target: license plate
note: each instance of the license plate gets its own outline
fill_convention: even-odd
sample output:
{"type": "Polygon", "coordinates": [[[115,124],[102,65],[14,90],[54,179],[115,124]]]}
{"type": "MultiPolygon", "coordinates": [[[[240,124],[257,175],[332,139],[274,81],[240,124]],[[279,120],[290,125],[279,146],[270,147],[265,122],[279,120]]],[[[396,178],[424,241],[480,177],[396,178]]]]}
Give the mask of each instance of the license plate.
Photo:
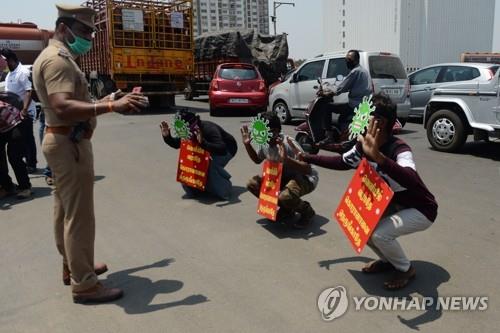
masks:
{"type": "Polygon", "coordinates": [[[397,96],[401,95],[401,89],[394,88],[390,88],[388,89],[384,89],[384,92],[389,95],[397,95],[397,96]]]}
{"type": "Polygon", "coordinates": [[[228,102],[235,104],[245,104],[249,102],[249,100],[248,99],[238,98],[232,98],[228,100],[230,101],[228,102]]]}

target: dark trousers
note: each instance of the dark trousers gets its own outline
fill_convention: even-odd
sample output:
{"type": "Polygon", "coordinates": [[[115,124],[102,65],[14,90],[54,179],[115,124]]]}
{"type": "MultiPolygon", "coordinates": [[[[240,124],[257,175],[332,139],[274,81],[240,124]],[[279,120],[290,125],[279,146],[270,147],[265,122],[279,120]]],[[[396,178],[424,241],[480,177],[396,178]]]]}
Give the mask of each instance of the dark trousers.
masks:
{"type": "Polygon", "coordinates": [[[4,189],[8,191],[14,190],[14,185],[11,178],[8,173],[7,156],[9,162],[12,167],[21,190],[31,188],[29,177],[27,171],[26,165],[23,160],[23,156],[25,149],[25,144],[22,131],[21,124],[5,133],[0,133],[0,185],[4,189]]]}
{"type": "Polygon", "coordinates": [[[339,114],[337,129],[341,132],[347,129],[349,125],[352,121],[354,114],[354,109],[347,104],[337,104],[329,103],[324,105],[322,110],[324,118],[323,123],[323,129],[326,131],[332,131],[332,113],[336,113],[339,114]]]}
{"type": "Polygon", "coordinates": [[[36,168],[37,162],[37,157],[36,144],[34,136],[33,127],[33,119],[28,117],[23,120],[21,126],[22,134],[25,142],[24,147],[25,147],[23,156],[25,157],[27,166],[30,167],[36,168]]]}

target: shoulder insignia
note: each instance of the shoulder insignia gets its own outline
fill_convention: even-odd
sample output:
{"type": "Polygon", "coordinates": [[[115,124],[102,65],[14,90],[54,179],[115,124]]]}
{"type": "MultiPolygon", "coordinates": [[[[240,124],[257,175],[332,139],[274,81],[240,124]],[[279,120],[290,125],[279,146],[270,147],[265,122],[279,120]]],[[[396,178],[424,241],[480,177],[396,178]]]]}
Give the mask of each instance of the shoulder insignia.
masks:
{"type": "Polygon", "coordinates": [[[60,48],[58,52],[58,55],[63,57],[66,58],[71,58],[71,54],[64,48],[60,48]]]}

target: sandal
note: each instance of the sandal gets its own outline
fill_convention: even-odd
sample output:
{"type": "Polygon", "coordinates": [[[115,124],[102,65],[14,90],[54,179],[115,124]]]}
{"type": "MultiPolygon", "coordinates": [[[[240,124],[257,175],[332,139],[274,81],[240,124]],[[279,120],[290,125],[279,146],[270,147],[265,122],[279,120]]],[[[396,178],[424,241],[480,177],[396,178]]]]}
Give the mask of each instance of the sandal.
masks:
{"type": "Polygon", "coordinates": [[[362,272],[368,274],[374,274],[394,270],[395,268],[391,263],[382,261],[383,260],[377,260],[369,263],[364,267],[362,268],[362,272]]]}
{"type": "Polygon", "coordinates": [[[384,282],[384,287],[387,289],[392,290],[396,290],[401,289],[408,285],[408,284],[411,280],[415,278],[416,274],[416,269],[412,266],[411,265],[409,269],[407,272],[397,271],[394,274],[390,280],[384,282]]]}

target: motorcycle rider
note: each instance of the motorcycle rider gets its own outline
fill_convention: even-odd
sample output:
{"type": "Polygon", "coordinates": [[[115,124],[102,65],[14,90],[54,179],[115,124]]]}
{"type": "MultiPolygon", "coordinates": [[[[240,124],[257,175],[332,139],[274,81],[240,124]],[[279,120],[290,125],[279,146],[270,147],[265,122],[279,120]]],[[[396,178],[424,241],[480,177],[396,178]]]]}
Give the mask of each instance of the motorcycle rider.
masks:
{"type": "MultiPolygon", "coordinates": [[[[338,86],[334,86],[331,90],[323,92],[327,96],[335,96],[349,91],[348,100],[348,104],[339,105],[327,104],[323,109],[324,114],[323,127],[325,131],[326,138],[318,143],[319,146],[330,144],[335,142],[335,132],[332,130],[331,117],[332,112],[339,113],[338,128],[340,137],[343,138],[346,131],[354,116],[354,110],[361,102],[364,96],[369,96],[372,92],[370,74],[366,69],[360,66],[360,55],[358,50],[349,50],[346,55],[345,59],[347,68],[351,71],[349,73],[338,86]]],[[[338,141],[344,141],[342,139],[338,141]]]]}

